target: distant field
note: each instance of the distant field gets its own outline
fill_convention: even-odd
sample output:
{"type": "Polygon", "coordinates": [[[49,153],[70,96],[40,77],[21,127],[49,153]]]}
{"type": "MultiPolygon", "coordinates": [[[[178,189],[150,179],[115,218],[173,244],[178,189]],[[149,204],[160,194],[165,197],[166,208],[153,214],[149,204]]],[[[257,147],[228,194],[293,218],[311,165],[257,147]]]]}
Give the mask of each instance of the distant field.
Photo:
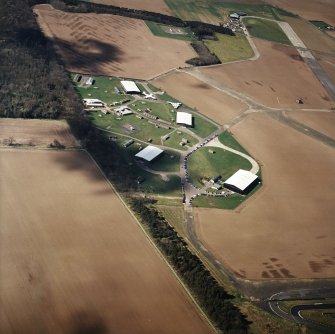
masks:
{"type": "Polygon", "coordinates": [[[8,144],[9,140],[14,144],[20,145],[39,146],[48,146],[56,140],[66,147],[79,147],[79,144],[71,133],[69,126],[65,121],[51,120],[15,119],[0,118],[0,144],[8,144]]]}
{"type": "Polygon", "coordinates": [[[199,186],[203,186],[200,180],[203,178],[210,178],[219,175],[225,180],[232,175],[239,169],[244,169],[249,170],[251,166],[250,162],[244,158],[231,152],[215,147],[210,147],[206,146],[198,150],[191,155],[188,160],[188,169],[191,181],[194,185],[199,186]],[[214,153],[209,153],[209,148],[216,152],[214,153]]]}
{"type": "Polygon", "coordinates": [[[1,246],[0,259],[1,264],[0,283],[1,288],[0,311],[0,333],[46,333],[134,333],[138,334],[175,333],[200,334],[213,332],[200,316],[185,291],[114,192],[89,156],[84,152],[73,152],[2,150],[0,183],[2,192],[1,220],[7,224],[1,224],[0,242],[1,246]],[[19,210],[12,209],[19,206],[19,210]]]}
{"type": "Polygon", "coordinates": [[[158,38],[153,35],[143,21],[114,15],[89,13],[85,14],[69,13],[56,10],[46,4],[33,7],[38,16],[38,22],[44,33],[55,42],[56,47],[66,65],[67,69],[74,72],[143,79],[147,79],[161,73],[177,67],[186,65],[185,61],[196,56],[195,52],[187,42],[171,39],[168,44],[164,38],[158,38]]]}
{"type": "MultiPolygon", "coordinates": [[[[281,44],[273,43],[259,39],[254,39],[255,44],[261,55],[258,59],[252,62],[243,62],[219,65],[214,68],[200,68],[201,72],[237,91],[253,98],[261,103],[272,107],[302,109],[300,108],[330,108],[334,106],[325,90],[306,64],[301,59],[298,53],[294,48],[281,44]],[[298,97],[304,99],[304,104],[300,105],[295,102],[298,97]]],[[[312,29],[317,29],[311,25],[312,29]]]]}
{"type": "Polygon", "coordinates": [[[291,45],[291,43],[284,32],[283,32],[281,28],[277,23],[272,21],[255,18],[243,18],[243,22],[251,35],[255,37],[261,38],[269,41],[276,42],[288,45],[291,45]]]}
{"type": "Polygon", "coordinates": [[[209,50],[214,53],[220,60],[223,63],[232,61],[243,60],[250,58],[254,55],[253,51],[249,43],[244,34],[236,34],[235,36],[231,36],[222,34],[216,34],[217,40],[205,40],[205,43],[209,50]]]}

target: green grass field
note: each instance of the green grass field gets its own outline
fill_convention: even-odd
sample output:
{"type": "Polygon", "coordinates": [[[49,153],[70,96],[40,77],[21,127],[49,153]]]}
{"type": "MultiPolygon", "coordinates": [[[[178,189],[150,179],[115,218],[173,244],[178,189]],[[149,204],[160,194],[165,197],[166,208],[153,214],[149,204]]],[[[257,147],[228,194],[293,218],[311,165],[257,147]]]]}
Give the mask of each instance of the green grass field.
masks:
{"type": "Polygon", "coordinates": [[[152,194],[152,195],[157,194],[169,196],[181,196],[181,184],[180,177],[176,176],[169,176],[169,181],[163,181],[160,175],[153,174],[137,168],[136,174],[145,178],[145,181],[139,185],[139,189],[149,195],[152,194]]]}
{"type": "Polygon", "coordinates": [[[270,41],[274,42],[283,43],[281,44],[291,45],[291,43],[285,34],[277,23],[272,21],[255,18],[244,18],[243,21],[246,27],[252,36],[270,41]]]}
{"type": "Polygon", "coordinates": [[[315,26],[320,29],[323,30],[327,29],[327,27],[331,26],[331,25],[323,21],[311,20],[310,22],[315,26]]]}
{"type": "Polygon", "coordinates": [[[244,60],[250,58],[254,55],[253,51],[247,39],[244,34],[238,33],[234,36],[232,36],[221,34],[216,34],[217,40],[205,40],[205,44],[211,52],[215,53],[215,54],[220,60],[223,63],[239,60],[244,60]]]}
{"type": "Polygon", "coordinates": [[[166,150],[160,157],[159,157],[154,161],[147,166],[152,169],[157,171],[172,172],[179,172],[180,168],[180,156],[181,155],[176,152],[166,150]]]}
{"type": "Polygon", "coordinates": [[[188,167],[190,178],[193,184],[202,187],[201,178],[210,178],[214,176],[221,175],[223,179],[226,179],[235,173],[239,169],[244,169],[248,170],[252,167],[249,161],[240,156],[216,147],[203,147],[191,155],[188,161],[188,167]],[[209,149],[215,150],[214,154],[209,153],[209,149]]]}
{"type": "Polygon", "coordinates": [[[218,138],[221,143],[229,147],[245,154],[250,155],[238,142],[234,137],[229,131],[226,131],[221,134],[220,134],[218,138]]]}
{"type": "Polygon", "coordinates": [[[204,118],[200,116],[196,113],[192,113],[193,117],[193,128],[188,128],[197,135],[203,138],[205,138],[215,131],[216,131],[218,127],[209,121],[204,118]]]}
{"type": "Polygon", "coordinates": [[[164,30],[164,28],[167,29],[170,27],[150,21],[145,21],[145,23],[153,34],[156,36],[161,37],[170,38],[179,40],[190,41],[194,41],[195,39],[194,35],[193,34],[190,30],[189,28],[181,28],[186,33],[184,34],[177,34],[169,33],[164,30]]]}
{"type": "MultiPolygon", "coordinates": [[[[185,234],[183,223],[184,217],[184,211],[183,207],[179,206],[163,205],[158,205],[159,201],[157,202],[155,206],[158,210],[164,216],[168,223],[176,229],[177,233],[181,235],[182,236],[186,235],[185,234]]],[[[179,202],[180,204],[181,202],[181,198],[179,202]]]]}
{"type": "Polygon", "coordinates": [[[333,327],[335,332],[335,309],[325,309],[323,310],[307,310],[301,311],[301,316],[307,319],[309,319],[323,324],[330,327],[333,327]]]}
{"type": "Polygon", "coordinates": [[[93,86],[89,87],[82,87],[76,86],[76,88],[82,98],[94,98],[99,99],[104,102],[108,104],[125,99],[126,98],[132,100],[134,99],[133,96],[124,94],[116,94],[113,88],[117,87],[120,92],[124,92],[121,86],[119,78],[100,76],[94,76],[95,82],[93,86]]]}

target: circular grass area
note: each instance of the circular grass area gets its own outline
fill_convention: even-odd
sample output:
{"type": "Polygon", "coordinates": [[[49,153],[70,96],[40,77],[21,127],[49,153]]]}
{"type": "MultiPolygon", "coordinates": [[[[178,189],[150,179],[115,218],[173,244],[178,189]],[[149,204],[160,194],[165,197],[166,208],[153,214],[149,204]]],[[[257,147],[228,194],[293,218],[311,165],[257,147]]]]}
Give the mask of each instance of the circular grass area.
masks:
{"type": "Polygon", "coordinates": [[[201,179],[206,178],[211,178],[220,175],[225,180],[232,175],[239,169],[250,170],[252,166],[250,162],[244,158],[240,156],[220,148],[216,147],[203,147],[195,152],[189,157],[188,162],[188,166],[189,176],[192,183],[198,187],[202,187],[201,179]],[[210,153],[209,150],[216,152],[214,153],[210,153]]]}

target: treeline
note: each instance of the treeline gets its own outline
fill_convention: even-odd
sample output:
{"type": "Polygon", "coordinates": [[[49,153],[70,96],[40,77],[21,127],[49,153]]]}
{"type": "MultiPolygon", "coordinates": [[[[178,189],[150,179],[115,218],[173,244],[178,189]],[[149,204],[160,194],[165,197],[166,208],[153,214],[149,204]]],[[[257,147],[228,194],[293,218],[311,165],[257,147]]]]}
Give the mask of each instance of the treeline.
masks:
{"type": "Polygon", "coordinates": [[[38,1],[16,0],[0,0],[0,113],[1,117],[52,118],[63,117],[78,112],[82,109],[81,101],[72,86],[68,76],[65,72],[63,67],[56,57],[52,44],[40,31],[30,5],[38,4],[38,1]]]}
{"type": "Polygon", "coordinates": [[[218,64],[222,63],[220,61],[215,54],[211,53],[204,43],[201,41],[196,41],[191,43],[191,45],[197,53],[200,56],[192,58],[186,61],[186,63],[196,66],[204,66],[209,65],[218,64]]]}
{"type": "Polygon", "coordinates": [[[179,18],[172,16],[159,13],[142,10],[120,7],[109,5],[98,4],[79,0],[50,0],[50,2],[54,7],[64,11],[73,12],[106,14],[110,14],[151,21],[158,23],[180,27],[189,27],[196,36],[200,39],[206,36],[211,36],[215,33],[219,33],[231,35],[234,35],[233,31],[229,28],[197,21],[185,21],[179,18]]]}
{"type": "Polygon", "coordinates": [[[132,208],[139,216],[143,224],[148,227],[151,234],[159,248],[160,248],[195,296],[209,317],[215,324],[219,328],[228,333],[247,333],[249,323],[236,306],[230,301],[231,297],[204,266],[197,256],[191,253],[186,243],[157,211],[157,210],[149,206],[151,200],[143,199],[132,199],[132,208]]]}

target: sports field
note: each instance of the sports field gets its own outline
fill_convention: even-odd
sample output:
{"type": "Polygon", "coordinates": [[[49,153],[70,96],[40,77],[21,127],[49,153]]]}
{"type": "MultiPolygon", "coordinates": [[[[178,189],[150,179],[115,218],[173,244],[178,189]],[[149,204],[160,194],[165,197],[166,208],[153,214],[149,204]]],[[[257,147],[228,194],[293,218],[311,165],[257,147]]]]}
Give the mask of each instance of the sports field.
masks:
{"type": "Polygon", "coordinates": [[[168,44],[165,38],[159,38],[153,35],[143,21],[119,16],[103,14],[86,14],[68,13],[57,10],[47,5],[37,5],[34,10],[38,15],[38,22],[44,33],[53,40],[65,63],[68,70],[75,72],[134,78],[147,79],[173,68],[186,65],[185,61],[196,56],[195,52],[187,42],[171,39],[168,44]]]}
{"type": "Polygon", "coordinates": [[[211,333],[211,329],[199,315],[196,309],[175,277],[95,165],[86,153],[77,151],[4,150],[0,151],[1,171],[0,180],[2,192],[0,239],[1,248],[0,257],[1,266],[0,277],[1,294],[0,305],[0,333],[142,333],[211,333]]]}
{"type": "Polygon", "coordinates": [[[245,104],[214,88],[185,73],[174,73],[152,81],[152,84],[167,92],[189,106],[196,109],[204,115],[220,124],[224,124],[235,117],[247,108],[245,104]]]}
{"type": "Polygon", "coordinates": [[[231,129],[235,138],[260,161],[262,168],[263,187],[234,211],[211,209],[195,209],[196,227],[198,236],[207,248],[221,261],[239,276],[251,279],[282,278],[319,278],[334,277],[335,262],[333,217],[335,213],[333,202],[335,190],[331,185],[335,183],[335,176],[333,172],[335,165],[334,149],[275,120],[266,114],[256,113],[249,116],[231,129]]]}
{"type": "Polygon", "coordinates": [[[65,121],[50,120],[16,119],[0,118],[0,144],[8,144],[9,138],[12,144],[35,146],[48,146],[56,140],[66,147],[78,147],[79,144],[72,134],[68,125],[65,121]]]}
{"type": "Polygon", "coordinates": [[[295,49],[291,47],[254,38],[255,44],[261,55],[256,61],[228,64],[200,70],[201,72],[239,92],[253,98],[258,102],[270,107],[289,108],[299,109],[300,108],[329,108],[334,106],[326,92],[321,84],[316,78],[309,68],[303,61],[295,49]],[[299,98],[303,98],[304,104],[300,105],[295,102],[299,98]]]}

